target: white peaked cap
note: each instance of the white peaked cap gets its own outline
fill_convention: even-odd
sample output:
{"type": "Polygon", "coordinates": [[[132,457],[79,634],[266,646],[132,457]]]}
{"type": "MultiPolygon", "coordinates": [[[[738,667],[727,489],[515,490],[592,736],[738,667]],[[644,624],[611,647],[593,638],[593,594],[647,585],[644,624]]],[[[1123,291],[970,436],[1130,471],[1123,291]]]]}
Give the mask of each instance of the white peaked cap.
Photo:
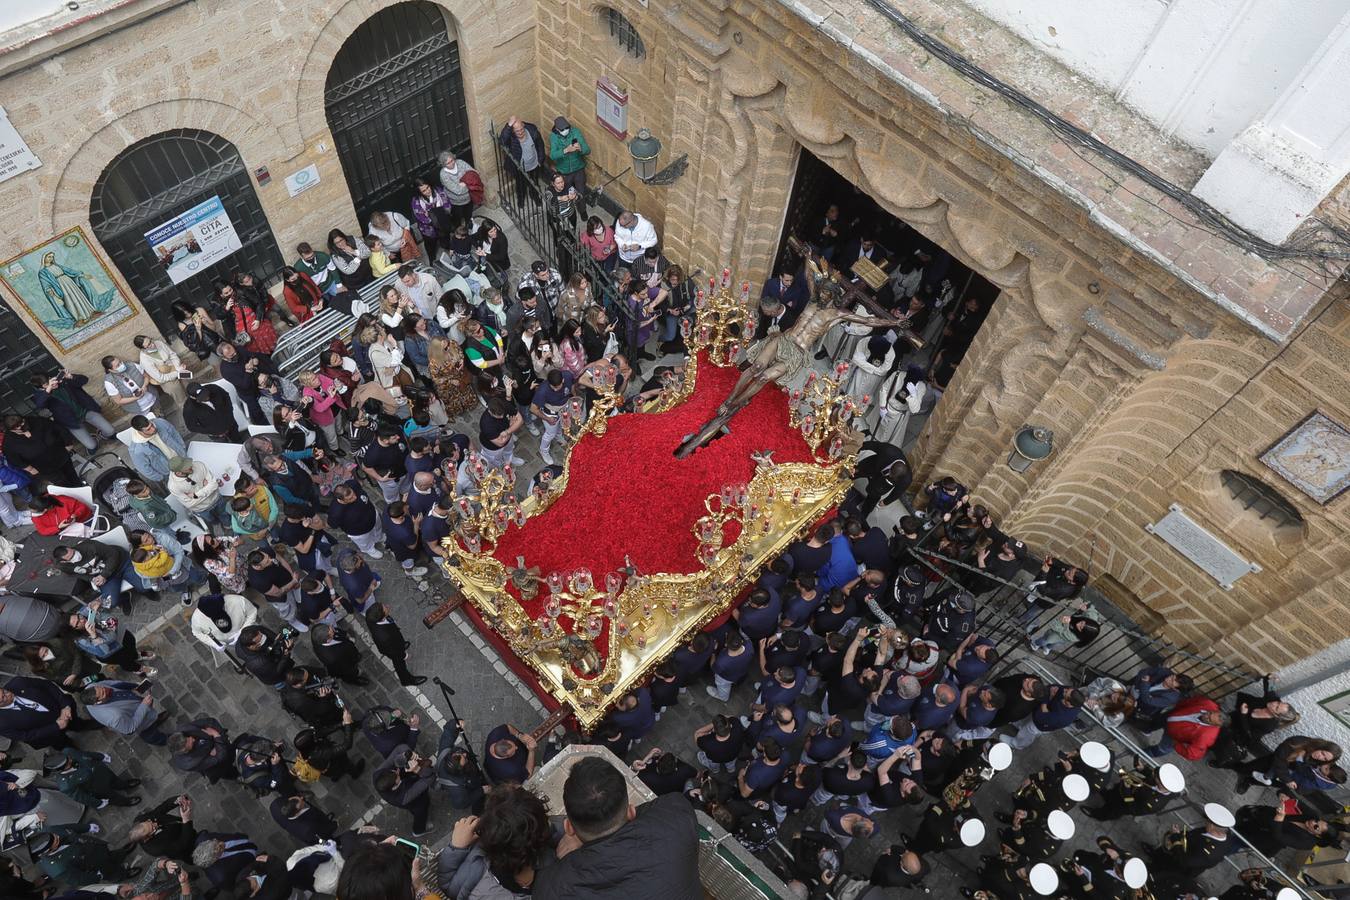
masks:
{"type": "Polygon", "coordinates": [[[1125,862],[1123,870],[1124,879],[1128,887],[1132,889],[1139,889],[1145,884],[1148,876],[1148,869],[1146,863],[1141,858],[1130,858],[1125,862]]]}
{"type": "Polygon", "coordinates": [[[1047,817],[1047,827],[1052,836],[1060,840],[1067,840],[1072,837],[1075,831],[1075,826],[1071,817],[1063,811],[1057,809],[1051,811],[1047,817]]]}
{"type": "Polygon", "coordinates": [[[1212,823],[1220,827],[1226,828],[1231,827],[1235,824],[1235,818],[1233,814],[1229,809],[1222,805],[1217,803],[1207,803],[1204,807],[1204,812],[1207,819],[1212,823]]]}
{"type": "Polygon", "coordinates": [[[1090,795],[1090,786],[1084,777],[1075,773],[1066,776],[1062,782],[1062,788],[1065,795],[1074,802],[1082,802],[1090,795]]]}
{"type": "Polygon", "coordinates": [[[961,826],[959,834],[963,846],[972,847],[977,846],[985,837],[986,830],[983,822],[978,819],[971,819],[964,822],[961,826]]]}
{"type": "Polygon", "coordinates": [[[1010,766],[1013,755],[1012,749],[1008,744],[1001,742],[995,742],[990,748],[987,755],[989,765],[996,771],[1003,771],[1010,766]]]}
{"type": "Polygon", "coordinates": [[[1035,865],[1029,870],[1029,879],[1034,890],[1040,895],[1047,896],[1053,893],[1058,887],[1058,877],[1056,871],[1051,865],[1042,862],[1035,865]]]}
{"type": "Polygon", "coordinates": [[[1171,763],[1166,763],[1160,767],[1157,774],[1159,782],[1164,789],[1172,793],[1179,793],[1185,789],[1186,783],[1184,775],[1176,765],[1171,763]]]}
{"type": "Polygon", "coordinates": [[[1095,741],[1089,741],[1080,746],[1080,758],[1090,767],[1104,772],[1109,770],[1111,763],[1111,754],[1109,749],[1102,743],[1095,741]]]}

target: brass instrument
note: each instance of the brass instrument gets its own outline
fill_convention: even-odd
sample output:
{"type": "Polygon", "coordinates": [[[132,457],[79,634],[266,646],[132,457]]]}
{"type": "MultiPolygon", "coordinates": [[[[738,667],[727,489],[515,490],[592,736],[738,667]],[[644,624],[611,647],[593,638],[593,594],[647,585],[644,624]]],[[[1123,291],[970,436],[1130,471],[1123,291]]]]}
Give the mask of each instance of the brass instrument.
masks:
{"type": "Polygon", "coordinates": [[[995,771],[988,767],[973,767],[965,770],[943,790],[943,801],[949,809],[954,810],[966,803],[982,783],[991,779],[995,771]]]}

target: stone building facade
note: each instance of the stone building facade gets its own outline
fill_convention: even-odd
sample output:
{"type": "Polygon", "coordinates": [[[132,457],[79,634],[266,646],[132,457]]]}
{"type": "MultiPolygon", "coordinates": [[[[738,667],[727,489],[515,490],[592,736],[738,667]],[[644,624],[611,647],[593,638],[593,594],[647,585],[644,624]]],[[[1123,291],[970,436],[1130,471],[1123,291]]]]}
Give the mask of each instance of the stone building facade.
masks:
{"type": "MultiPolygon", "coordinates": [[[[1000,298],[915,448],[918,478],[956,475],[1016,533],[1032,544],[1088,565],[1107,594],[1142,623],[1267,672],[1313,652],[1350,630],[1350,499],[1318,504],[1263,466],[1256,458],[1315,409],[1350,422],[1350,306],[1335,263],[1268,262],[1211,236],[1182,206],[1068,148],[1029,116],[942,66],[861,0],[613,2],[646,42],[646,58],[634,61],[592,49],[609,36],[593,3],[570,0],[538,9],[540,97],[549,117],[558,109],[578,123],[594,119],[593,78],[607,73],[631,91],[630,127],[646,126],[668,143],[668,160],[687,152],[690,171],[670,188],[639,188],[638,207],[662,224],[668,255],[758,281],[767,277],[780,240],[800,147],[809,150],[892,212],[1001,289],[1000,298]],[[1144,527],[1162,519],[1173,503],[1260,569],[1226,590],[1144,527]],[[1273,487],[1296,508],[1302,523],[1274,527],[1234,499],[1222,476],[1227,469],[1273,487]],[[1022,476],[1004,464],[1015,432],[1028,421],[1054,430],[1056,451],[1022,476]],[[570,35],[590,48],[579,61],[570,35]]],[[[1176,182],[1194,184],[1206,162],[1189,147],[1159,137],[1127,110],[1041,63],[1036,99],[1080,119],[1176,182]]],[[[905,14],[960,49],[1008,62],[1031,51],[992,24],[949,4],[911,2],[905,14]]],[[[596,154],[611,171],[623,166],[622,146],[596,154]]]]}
{"type": "MultiPolygon", "coordinates": [[[[515,112],[544,127],[560,113],[585,130],[593,149],[592,183],[618,176],[606,190],[656,222],[669,256],[711,271],[726,266],[755,284],[769,276],[802,147],[1000,289],[1000,297],[914,450],[918,478],[957,475],[1019,537],[1089,566],[1111,599],[1166,635],[1269,671],[1318,650],[1350,631],[1350,498],[1317,503],[1257,461],[1264,451],[1316,410],[1350,423],[1350,306],[1336,261],[1263,258],[1201,223],[1183,203],[1061,139],[1028,112],[941,63],[862,0],[498,0],[438,0],[460,47],[475,159],[486,161],[487,126],[515,112]],[[687,153],[689,170],[669,187],[645,185],[632,176],[627,146],[596,123],[596,79],[603,74],[628,89],[630,133],[646,126],[666,144],[659,165],[687,153]],[[1145,528],[1175,505],[1259,568],[1226,590],[1145,528]],[[1281,494],[1297,518],[1262,519],[1232,497],[1224,472],[1241,474],[1281,494]],[[1053,429],[1056,451],[1022,475],[1004,465],[1015,432],[1026,422],[1053,429]],[[632,25],[644,44],[640,57],[614,39],[612,9],[632,25]]],[[[6,256],[89,217],[90,190],[109,160],[136,139],[181,126],[211,130],[235,143],[251,169],[267,164],[275,179],[256,191],[282,252],[356,220],[322,108],[326,74],[345,38],[388,0],[233,1],[219,4],[132,0],[66,30],[0,53],[0,89],[10,118],[44,161],[41,170],[0,183],[0,201],[21,226],[0,237],[6,256]],[[280,177],[314,162],[321,186],[290,199],[280,177]]],[[[911,20],[965,54],[1037,72],[1035,99],[1090,129],[1176,185],[1195,185],[1207,163],[1196,151],[1160,136],[1108,94],[1076,82],[994,23],[937,0],[905,3],[911,20]]],[[[87,371],[149,324],[139,318],[103,336],[67,362],[87,371]]]]}

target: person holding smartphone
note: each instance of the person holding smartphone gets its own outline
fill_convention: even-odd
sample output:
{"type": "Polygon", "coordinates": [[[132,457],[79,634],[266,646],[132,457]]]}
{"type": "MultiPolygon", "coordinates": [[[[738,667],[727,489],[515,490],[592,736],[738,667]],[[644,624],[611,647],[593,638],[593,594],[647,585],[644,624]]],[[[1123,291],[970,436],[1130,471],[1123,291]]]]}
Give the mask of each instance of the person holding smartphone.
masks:
{"type": "Polygon", "coordinates": [[[585,194],[587,189],[586,162],[591,150],[582,132],[576,128],[563,116],[555,118],[549,138],[550,149],[549,154],[554,164],[555,172],[563,176],[567,187],[575,189],[579,199],[581,217],[586,219],[585,202],[585,194]]]}

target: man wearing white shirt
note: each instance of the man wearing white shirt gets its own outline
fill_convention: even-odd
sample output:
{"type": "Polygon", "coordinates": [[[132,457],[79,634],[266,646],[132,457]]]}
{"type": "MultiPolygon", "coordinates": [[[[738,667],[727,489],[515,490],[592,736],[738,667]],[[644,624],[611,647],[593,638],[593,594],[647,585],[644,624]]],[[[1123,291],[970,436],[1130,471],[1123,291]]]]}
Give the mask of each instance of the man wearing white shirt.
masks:
{"type": "Polygon", "coordinates": [[[441,285],[432,274],[424,272],[420,273],[410,265],[404,265],[399,268],[395,286],[402,294],[411,300],[421,316],[428,319],[433,319],[442,293],[441,285]]]}
{"type": "Polygon", "coordinates": [[[657,245],[658,239],[655,228],[648,220],[632,211],[624,210],[615,222],[614,234],[620,260],[625,266],[629,266],[649,248],[657,245]]]}

